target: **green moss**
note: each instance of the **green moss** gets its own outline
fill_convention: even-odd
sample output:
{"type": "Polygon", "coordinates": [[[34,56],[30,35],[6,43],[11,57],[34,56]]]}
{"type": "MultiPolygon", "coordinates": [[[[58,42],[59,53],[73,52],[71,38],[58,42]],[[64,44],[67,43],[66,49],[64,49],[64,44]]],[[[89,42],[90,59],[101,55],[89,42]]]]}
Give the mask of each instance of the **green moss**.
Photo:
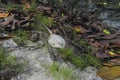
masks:
{"type": "Polygon", "coordinates": [[[98,60],[95,56],[88,54],[90,55],[87,54],[85,58],[87,66],[88,65],[89,66],[93,66],[97,68],[100,68],[102,66],[99,59],[98,60]]]}
{"type": "Polygon", "coordinates": [[[23,5],[22,7],[22,11],[25,12],[35,11],[37,7],[36,2],[36,0],[32,0],[29,8],[26,8],[26,5],[23,5]]]}
{"type": "Polygon", "coordinates": [[[76,45],[77,43],[77,46],[81,47],[81,48],[83,52],[83,53],[88,54],[92,54],[97,51],[96,48],[93,47],[89,45],[87,41],[83,39],[76,39],[73,41],[76,45]]]}
{"type": "Polygon", "coordinates": [[[16,36],[16,39],[15,40],[18,45],[24,44],[28,41],[26,40],[29,40],[29,34],[25,33],[27,32],[23,30],[18,30],[13,33],[11,34],[16,36]]]}
{"type": "Polygon", "coordinates": [[[52,0],[51,2],[55,4],[62,3],[64,1],[62,0],[52,0]]]}
{"type": "Polygon", "coordinates": [[[65,49],[58,49],[58,50],[62,57],[66,59],[69,58],[71,57],[69,56],[74,56],[74,54],[72,50],[73,49],[67,48],[63,48],[65,49]]]}
{"type": "Polygon", "coordinates": [[[85,63],[84,59],[81,57],[75,55],[72,49],[68,48],[64,48],[66,49],[60,49],[58,50],[60,54],[64,59],[69,61],[75,65],[77,66],[75,67],[83,68],[85,63]]]}
{"type": "Polygon", "coordinates": [[[77,67],[82,69],[88,66],[100,67],[101,66],[100,62],[94,55],[90,54],[86,54],[82,56],[83,55],[79,56],[75,55],[72,49],[68,48],[64,48],[66,49],[59,49],[58,52],[60,53],[60,57],[61,55],[64,59],[69,61],[77,67]]]}
{"type": "Polygon", "coordinates": [[[52,26],[54,19],[51,17],[46,16],[41,14],[43,13],[37,12],[36,13],[35,19],[36,19],[39,24],[40,22],[43,23],[48,26],[52,26]]]}
{"type": "Polygon", "coordinates": [[[35,22],[33,22],[29,25],[35,29],[35,30],[40,31],[48,32],[46,28],[42,25],[39,23],[42,23],[49,27],[52,27],[50,26],[54,25],[54,19],[51,17],[46,16],[42,15],[42,13],[38,11],[36,12],[35,13],[35,22]]]}
{"type": "Polygon", "coordinates": [[[10,4],[3,4],[3,8],[8,11],[10,11],[16,9],[21,8],[21,5],[13,3],[8,3],[10,4]]]}
{"type": "Polygon", "coordinates": [[[16,57],[12,55],[12,56],[8,54],[8,51],[7,51],[3,48],[0,47],[0,71],[3,70],[7,69],[14,70],[16,72],[17,72],[21,71],[26,64],[26,60],[25,62],[18,62],[17,58],[16,57]]]}
{"type": "Polygon", "coordinates": [[[73,68],[71,68],[68,66],[60,66],[62,65],[57,62],[54,62],[50,67],[49,65],[49,70],[51,74],[54,78],[54,80],[76,80],[77,79],[77,75],[75,75],[72,69],[73,68]]]}
{"type": "Polygon", "coordinates": [[[83,58],[78,56],[73,55],[75,56],[71,57],[69,61],[75,65],[77,67],[81,69],[85,68],[86,67],[87,67],[83,58]]]}
{"type": "Polygon", "coordinates": [[[6,49],[0,48],[0,70],[5,68],[9,66],[13,66],[16,60],[16,57],[14,56],[9,56],[5,53],[8,53],[4,50],[6,49]]]}
{"type": "Polygon", "coordinates": [[[36,4],[36,0],[32,0],[29,6],[29,3],[28,6],[23,4],[10,3],[8,4],[3,4],[3,8],[8,11],[15,10],[17,11],[26,13],[31,11],[35,11],[37,6],[36,4]],[[27,8],[28,7],[30,8],[27,8]]]}

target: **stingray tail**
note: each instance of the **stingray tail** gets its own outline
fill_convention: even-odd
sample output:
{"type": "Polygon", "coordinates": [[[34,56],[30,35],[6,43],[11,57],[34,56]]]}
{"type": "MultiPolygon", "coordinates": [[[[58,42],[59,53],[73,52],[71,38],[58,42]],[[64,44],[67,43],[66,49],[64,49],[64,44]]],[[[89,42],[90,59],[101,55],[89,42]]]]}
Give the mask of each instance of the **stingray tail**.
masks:
{"type": "Polygon", "coordinates": [[[51,30],[50,32],[50,29],[43,23],[41,23],[48,31],[50,34],[51,36],[53,34],[51,30]]]}

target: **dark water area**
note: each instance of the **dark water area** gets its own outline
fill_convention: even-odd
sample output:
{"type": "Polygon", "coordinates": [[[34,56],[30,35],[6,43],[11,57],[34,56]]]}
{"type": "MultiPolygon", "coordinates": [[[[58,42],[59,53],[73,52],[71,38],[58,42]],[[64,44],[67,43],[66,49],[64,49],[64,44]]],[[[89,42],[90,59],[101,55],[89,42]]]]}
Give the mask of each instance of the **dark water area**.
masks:
{"type": "Polygon", "coordinates": [[[101,19],[104,24],[105,22],[108,26],[118,28],[120,31],[120,15],[118,16],[114,16],[118,14],[116,12],[115,15],[112,16],[111,14],[114,12],[106,10],[104,12],[103,10],[100,14],[99,19],[101,19]]]}
{"type": "MultiPolygon", "coordinates": [[[[86,12],[84,13],[88,12],[86,13],[97,11],[95,10],[99,11],[98,18],[102,24],[106,24],[107,26],[105,27],[112,27],[118,30],[119,32],[120,30],[120,8],[116,8],[114,7],[118,6],[119,0],[117,1],[112,1],[106,2],[108,3],[104,2],[104,0],[103,1],[103,3],[102,4],[106,3],[106,4],[107,4],[106,7],[107,5],[106,9],[104,6],[104,10],[103,7],[98,6],[97,2],[93,2],[97,0],[87,0],[89,1],[83,0],[64,0],[61,4],[66,6],[67,9],[68,7],[71,11],[75,11],[74,10],[80,13],[83,12],[83,13],[86,12]],[[114,6],[113,4],[114,2],[114,6]],[[108,9],[109,8],[111,9],[108,9]]],[[[101,3],[100,0],[99,3],[101,3]]],[[[101,5],[103,6],[105,5],[103,5],[101,5]]]]}

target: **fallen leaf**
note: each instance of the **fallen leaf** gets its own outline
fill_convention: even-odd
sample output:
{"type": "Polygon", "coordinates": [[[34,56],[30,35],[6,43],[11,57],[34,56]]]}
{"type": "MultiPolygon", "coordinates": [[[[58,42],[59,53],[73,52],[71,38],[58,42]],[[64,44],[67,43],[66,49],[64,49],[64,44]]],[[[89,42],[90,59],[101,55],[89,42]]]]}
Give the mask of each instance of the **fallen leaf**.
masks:
{"type": "Polygon", "coordinates": [[[113,44],[112,44],[108,47],[111,48],[120,47],[120,43],[115,43],[113,44]]]}
{"type": "Polygon", "coordinates": [[[53,29],[52,32],[56,34],[57,33],[59,33],[59,30],[57,29],[53,29]]]}
{"type": "Polygon", "coordinates": [[[60,22],[64,21],[69,17],[67,16],[62,16],[59,20],[60,22]]]}
{"type": "Polygon", "coordinates": [[[97,75],[103,78],[103,79],[110,80],[115,80],[115,78],[120,77],[120,66],[112,66],[114,67],[103,66],[103,67],[97,70],[97,75]]]}
{"type": "Polygon", "coordinates": [[[45,6],[38,6],[38,10],[39,9],[43,11],[50,11],[51,9],[51,7],[45,6]]]}
{"type": "Polygon", "coordinates": [[[27,10],[28,9],[32,6],[27,2],[25,2],[24,6],[27,10]]]}
{"type": "Polygon", "coordinates": [[[5,18],[3,22],[0,22],[1,27],[2,26],[5,26],[9,24],[12,20],[13,22],[14,16],[12,13],[11,15],[5,18]]]}
{"type": "Polygon", "coordinates": [[[62,13],[61,16],[64,16],[64,13],[62,13]]]}
{"type": "Polygon", "coordinates": [[[103,63],[103,66],[113,67],[114,66],[120,66],[120,59],[112,59],[114,60],[110,60],[106,63],[103,63]]]}
{"type": "Polygon", "coordinates": [[[117,56],[117,54],[111,51],[107,52],[112,56],[117,56]]]}
{"type": "Polygon", "coordinates": [[[104,33],[109,35],[111,33],[106,29],[103,30],[104,33]]]}
{"type": "Polygon", "coordinates": [[[15,38],[15,36],[0,36],[0,40],[4,40],[8,39],[15,38]]]}
{"type": "Polygon", "coordinates": [[[119,64],[120,66],[120,59],[113,59],[109,61],[116,64],[119,64]]]}
{"type": "Polygon", "coordinates": [[[101,65],[105,66],[109,66],[110,67],[115,66],[111,63],[104,63],[101,65]]]}
{"type": "Polygon", "coordinates": [[[95,22],[94,22],[91,24],[92,28],[93,28],[97,30],[102,31],[102,26],[98,24],[95,22]]]}
{"type": "Polygon", "coordinates": [[[95,56],[100,59],[103,59],[107,57],[107,54],[99,52],[95,53],[95,56]]]}
{"type": "Polygon", "coordinates": [[[80,33],[84,34],[84,33],[88,32],[86,29],[81,26],[76,26],[73,28],[76,32],[80,33]]]}
{"type": "Polygon", "coordinates": [[[120,44],[120,39],[111,39],[109,40],[102,40],[99,42],[110,43],[113,45],[114,44],[120,44]]]}
{"type": "Polygon", "coordinates": [[[0,45],[4,42],[0,41],[0,45]]]}
{"type": "Polygon", "coordinates": [[[11,29],[14,30],[17,23],[18,26],[19,22],[19,21],[15,19],[14,18],[12,25],[11,24],[11,29]]]}
{"type": "Polygon", "coordinates": [[[28,1],[26,0],[21,0],[22,3],[26,3],[28,1]]]}
{"type": "Polygon", "coordinates": [[[52,8],[48,6],[39,6],[37,7],[42,13],[47,14],[51,14],[52,12],[52,8]]]}
{"type": "Polygon", "coordinates": [[[103,36],[105,37],[101,37],[101,38],[106,39],[112,39],[116,37],[118,35],[116,34],[111,34],[107,35],[103,36]]]}
{"type": "Polygon", "coordinates": [[[81,31],[80,28],[76,27],[74,29],[76,32],[80,32],[81,31]]]}
{"type": "Polygon", "coordinates": [[[108,54],[112,57],[116,56],[120,56],[119,54],[112,51],[109,51],[108,54]]]}
{"type": "Polygon", "coordinates": [[[101,44],[100,43],[96,41],[97,42],[89,42],[90,45],[96,48],[99,48],[101,44]]]}
{"type": "Polygon", "coordinates": [[[0,18],[4,18],[8,16],[10,14],[8,13],[0,13],[0,18]]]}
{"type": "Polygon", "coordinates": [[[92,38],[101,39],[101,37],[105,36],[107,34],[103,33],[95,33],[87,36],[88,38],[92,38]]]}

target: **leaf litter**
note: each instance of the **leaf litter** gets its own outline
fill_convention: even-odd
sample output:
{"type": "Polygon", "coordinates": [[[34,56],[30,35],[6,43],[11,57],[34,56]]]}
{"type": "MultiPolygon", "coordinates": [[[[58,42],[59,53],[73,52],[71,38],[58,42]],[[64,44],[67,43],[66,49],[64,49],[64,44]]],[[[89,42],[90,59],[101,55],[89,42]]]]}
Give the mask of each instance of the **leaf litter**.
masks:
{"type": "MultiPolygon", "coordinates": [[[[87,43],[87,45],[91,46],[97,50],[98,51],[93,52],[96,58],[100,59],[104,66],[106,66],[103,64],[111,63],[113,63],[109,65],[120,65],[120,53],[119,55],[120,49],[120,33],[115,30],[110,31],[109,27],[106,27],[106,25],[100,23],[100,21],[96,21],[98,16],[95,14],[89,14],[86,16],[82,15],[82,14],[76,13],[73,11],[69,10],[63,6],[57,5],[53,5],[50,3],[43,2],[39,2],[39,6],[37,6],[36,10],[41,12],[44,16],[52,17],[55,22],[56,22],[55,25],[56,27],[57,25],[57,32],[60,32],[58,33],[64,37],[59,39],[64,42],[63,43],[62,42],[64,48],[65,45],[65,41],[66,41],[73,47],[75,47],[76,53],[77,55],[81,55],[81,53],[85,53],[85,52],[84,48],[80,47],[82,46],[76,43],[79,43],[73,42],[77,39],[78,40],[84,39],[87,43]],[[61,30],[60,25],[57,24],[61,24],[63,30],[61,30]],[[71,35],[68,34],[72,33],[71,34],[71,35]],[[67,36],[67,40],[66,38],[67,36]],[[117,60],[116,58],[117,56],[117,60]],[[69,26],[66,26],[67,25],[69,26]],[[79,50],[80,49],[82,50],[79,50]]],[[[34,22],[35,20],[35,15],[34,10],[28,13],[20,12],[16,10],[12,10],[8,12],[10,13],[4,12],[6,13],[0,13],[0,24],[2,28],[2,30],[14,31],[20,29],[20,28],[24,29],[30,32],[35,30],[33,29],[31,31],[31,22],[34,22]]],[[[0,37],[0,40],[3,38],[7,39],[8,38],[12,38],[12,36],[7,36],[9,37],[0,37]]],[[[25,4],[26,8],[30,8],[30,4],[26,3],[25,4]]],[[[101,72],[100,71],[99,73],[100,69],[97,74],[101,76],[101,72]]],[[[51,45],[51,41],[50,37],[48,41],[51,45]]],[[[53,28],[55,26],[48,25],[49,28],[49,26],[53,28]]],[[[83,14],[88,14],[87,13],[87,12],[83,12],[83,14]]],[[[113,74],[113,78],[118,76],[114,75],[113,74]]],[[[0,45],[1,44],[3,43],[0,41],[0,45]]],[[[52,41],[53,42],[54,42],[54,38],[52,41]]],[[[55,29],[51,29],[51,31],[53,30],[55,29]]],[[[114,69],[115,68],[111,69],[114,70],[114,69]]],[[[117,71],[116,68],[115,70],[117,71]]],[[[54,48],[54,45],[53,46],[54,48]]],[[[104,70],[104,67],[103,68],[104,70]]],[[[106,67],[105,68],[106,70],[106,67]]]]}

